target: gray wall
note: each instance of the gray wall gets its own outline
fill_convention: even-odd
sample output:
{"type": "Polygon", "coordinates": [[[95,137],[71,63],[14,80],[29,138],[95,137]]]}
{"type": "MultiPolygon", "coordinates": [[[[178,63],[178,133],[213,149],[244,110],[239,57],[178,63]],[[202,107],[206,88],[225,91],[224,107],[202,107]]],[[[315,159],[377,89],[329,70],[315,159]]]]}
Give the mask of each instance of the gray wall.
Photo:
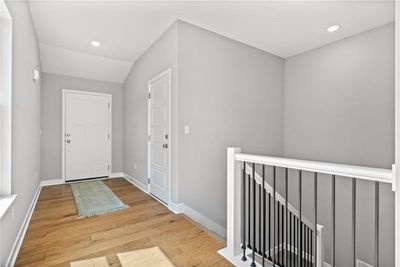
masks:
{"type": "MultiPolygon", "coordinates": [[[[284,151],[286,157],[377,167],[390,168],[394,160],[394,24],[390,24],[313,50],[285,60],[285,128],[284,151]]],[[[371,264],[374,263],[374,219],[374,204],[373,183],[357,181],[357,230],[358,258],[371,264]]],[[[337,262],[338,266],[350,266],[350,250],[351,202],[350,179],[338,178],[337,187],[337,230],[337,262]]],[[[381,266],[394,266],[394,196],[389,185],[381,185],[381,222],[381,249],[380,254],[381,266]]],[[[330,214],[331,178],[322,175],[319,180],[319,223],[325,226],[326,238],[325,254],[327,262],[331,262],[330,237],[330,214]]],[[[312,181],[310,176],[304,180],[305,198],[312,195],[312,181]]],[[[303,206],[308,217],[312,218],[311,204],[303,206]]]]}
{"type": "Polygon", "coordinates": [[[178,77],[179,97],[179,201],[193,208],[222,226],[226,227],[226,148],[230,146],[241,146],[246,152],[258,154],[283,155],[283,108],[284,64],[283,59],[198,27],[182,22],[178,22],[178,61],[179,73],[178,77]],[[184,124],[190,125],[191,131],[189,135],[183,135],[184,124]]]}
{"type": "Polygon", "coordinates": [[[125,117],[125,172],[144,184],[147,184],[147,145],[148,123],[147,125],[148,107],[147,95],[148,89],[148,81],[166,69],[171,67],[172,73],[171,104],[172,129],[170,129],[170,142],[171,152],[174,164],[171,169],[174,188],[172,188],[171,197],[175,203],[177,200],[177,160],[177,136],[174,134],[176,127],[178,102],[177,104],[177,86],[176,82],[177,72],[177,27],[175,22],[135,63],[130,72],[125,83],[124,105],[125,117]],[[137,169],[133,168],[136,162],[137,169]]]}
{"type": "Polygon", "coordinates": [[[39,81],[34,83],[32,79],[32,72],[34,68],[40,69],[39,51],[37,41],[36,34],[34,30],[27,2],[23,1],[6,2],[13,20],[13,51],[12,108],[12,193],[18,195],[15,204],[15,212],[13,220],[11,208],[4,216],[1,221],[1,246],[0,265],[4,266],[31,203],[40,182],[40,126],[41,82],[39,81]]]}
{"type": "Polygon", "coordinates": [[[42,135],[41,158],[41,177],[43,180],[52,179],[61,179],[62,161],[61,145],[62,139],[62,89],[76,90],[112,94],[112,172],[121,172],[124,170],[123,165],[123,144],[124,130],[123,91],[123,85],[118,83],[106,82],[53,74],[43,73],[42,76],[42,135]]]}

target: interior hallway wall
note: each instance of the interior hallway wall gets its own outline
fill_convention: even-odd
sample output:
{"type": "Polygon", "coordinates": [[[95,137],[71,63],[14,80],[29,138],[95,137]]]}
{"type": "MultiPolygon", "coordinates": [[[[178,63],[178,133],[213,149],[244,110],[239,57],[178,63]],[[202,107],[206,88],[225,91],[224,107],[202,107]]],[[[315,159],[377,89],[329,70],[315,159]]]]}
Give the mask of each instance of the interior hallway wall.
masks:
{"type": "MultiPolygon", "coordinates": [[[[284,147],[285,157],[391,169],[394,159],[394,24],[389,24],[327,45],[289,58],[285,60],[285,132],[284,147]]],[[[374,263],[374,186],[372,182],[357,181],[357,258],[371,264],[374,263]]],[[[351,266],[351,258],[351,179],[338,177],[337,182],[337,212],[336,217],[337,233],[336,262],[338,266],[351,266]]],[[[382,184],[380,191],[381,198],[380,209],[380,245],[380,266],[394,266],[394,201],[394,195],[389,184],[382,184]]],[[[318,181],[319,223],[325,226],[325,260],[331,263],[331,178],[325,175],[320,175],[318,181]]],[[[313,221],[312,209],[313,183],[311,175],[306,173],[303,183],[304,194],[303,211],[313,221]]],[[[291,181],[292,203],[297,204],[297,174],[293,174],[291,181]]]]}
{"type": "Polygon", "coordinates": [[[40,70],[40,63],[38,43],[31,17],[27,1],[7,1],[7,5],[13,20],[12,45],[12,124],[12,179],[11,186],[12,194],[18,194],[14,207],[14,217],[11,207],[1,220],[1,243],[0,266],[5,266],[23,222],[40,183],[40,144],[41,140],[40,133],[41,109],[41,80],[34,82],[32,74],[34,68],[40,70]]]}
{"type": "Polygon", "coordinates": [[[117,83],[93,80],[48,73],[42,73],[42,128],[41,163],[41,176],[42,180],[53,179],[62,179],[62,89],[75,90],[111,94],[112,96],[112,173],[123,172],[125,163],[123,159],[124,147],[123,143],[124,131],[123,84],[117,83]]]}
{"type": "Polygon", "coordinates": [[[226,227],[226,155],[227,147],[238,146],[249,153],[283,156],[283,120],[284,60],[279,57],[179,20],[178,25],[178,63],[179,73],[178,77],[179,95],[179,197],[181,202],[191,207],[223,227],[226,227]],[[184,125],[189,125],[191,130],[189,136],[184,134],[184,125]]]}

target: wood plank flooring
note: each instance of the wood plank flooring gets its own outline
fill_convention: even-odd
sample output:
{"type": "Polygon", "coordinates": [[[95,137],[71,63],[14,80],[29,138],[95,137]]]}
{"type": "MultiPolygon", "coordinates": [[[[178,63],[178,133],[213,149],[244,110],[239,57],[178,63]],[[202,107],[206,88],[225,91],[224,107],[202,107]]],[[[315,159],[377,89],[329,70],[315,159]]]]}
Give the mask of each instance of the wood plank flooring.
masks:
{"type": "Polygon", "coordinates": [[[78,219],[77,212],[69,184],[46,187],[43,187],[41,192],[18,257],[15,266],[71,266],[69,262],[99,257],[106,256],[111,266],[121,266],[117,257],[117,253],[158,246],[175,266],[232,266],[216,252],[225,245],[220,241],[182,215],[174,214],[161,204],[122,178],[103,180],[120,199],[131,207],[123,210],[89,218],[78,219]]]}

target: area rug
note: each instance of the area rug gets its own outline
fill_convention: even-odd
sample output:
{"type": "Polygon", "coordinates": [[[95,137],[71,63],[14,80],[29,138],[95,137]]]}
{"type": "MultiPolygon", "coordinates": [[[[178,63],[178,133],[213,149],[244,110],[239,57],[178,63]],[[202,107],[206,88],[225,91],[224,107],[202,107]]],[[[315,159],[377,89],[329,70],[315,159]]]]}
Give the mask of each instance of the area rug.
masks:
{"type": "Polygon", "coordinates": [[[100,257],[96,258],[85,260],[75,262],[71,262],[70,266],[73,267],[109,267],[109,264],[106,257],[100,257]]]}
{"type": "Polygon", "coordinates": [[[120,262],[123,267],[141,267],[145,266],[160,267],[174,267],[174,266],[160,249],[159,247],[154,247],[150,248],[121,253],[118,253],[117,255],[120,262]]]}
{"type": "Polygon", "coordinates": [[[71,187],[75,201],[78,212],[80,218],[93,216],[128,208],[129,206],[125,204],[101,181],[88,181],[84,182],[71,183],[71,187]]]}

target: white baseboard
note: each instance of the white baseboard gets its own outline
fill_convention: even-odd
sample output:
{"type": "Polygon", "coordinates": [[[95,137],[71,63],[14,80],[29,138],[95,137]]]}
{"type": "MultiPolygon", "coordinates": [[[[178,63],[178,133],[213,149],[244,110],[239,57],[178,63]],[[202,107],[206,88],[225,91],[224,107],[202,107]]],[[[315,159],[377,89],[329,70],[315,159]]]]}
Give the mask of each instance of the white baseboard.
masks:
{"type": "Polygon", "coordinates": [[[175,203],[171,201],[172,202],[169,202],[168,206],[170,210],[176,214],[180,214],[183,213],[183,205],[182,203],[178,204],[175,203]]]}
{"type": "Polygon", "coordinates": [[[122,172],[118,172],[114,173],[111,173],[109,177],[110,178],[123,178],[124,177],[124,173],[122,172]]]}
{"type": "Polygon", "coordinates": [[[218,224],[202,214],[194,209],[182,203],[178,205],[181,207],[179,209],[181,213],[183,213],[192,219],[206,228],[224,238],[226,238],[226,228],[218,224]]]}
{"type": "Polygon", "coordinates": [[[147,185],[143,183],[137,179],[129,175],[130,174],[123,173],[123,178],[127,179],[126,180],[134,185],[140,189],[144,192],[148,194],[148,189],[147,185]]]}
{"type": "Polygon", "coordinates": [[[35,209],[38,198],[39,197],[42,186],[43,185],[39,184],[32,201],[27,213],[22,224],[15,241],[12,248],[9,256],[6,263],[6,266],[14,266],[17,257],[23,241],[30,222],[34,209],[35,209]]]}
{"type": "Polygon", "coordinates": [[[52,179],[50,180],[42,180],[41,183],[42,188],[43,186],[47,186],[58,185],[63,184],[66,182],[62,179],[52,179]]]}

